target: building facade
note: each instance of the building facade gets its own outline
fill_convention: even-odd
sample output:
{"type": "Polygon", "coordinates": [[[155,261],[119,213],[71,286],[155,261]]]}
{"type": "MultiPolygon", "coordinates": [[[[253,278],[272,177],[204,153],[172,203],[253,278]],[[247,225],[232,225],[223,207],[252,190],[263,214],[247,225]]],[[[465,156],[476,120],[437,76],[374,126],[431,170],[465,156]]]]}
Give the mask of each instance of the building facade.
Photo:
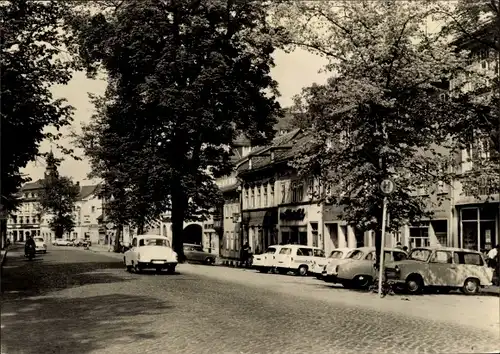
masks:
{"type": "Polygon", "coordinates": [[[20,204],[18,209],[9,215],[7,222],[7,237],[12,242],[24,242],[28,236],[40,236],[41,232],[41,213],[39,203],[39,195],[42,189],[42,180],[38,180],[38,181],[27,183],[21,188],[19,197],[20,199],[20,204]]]}

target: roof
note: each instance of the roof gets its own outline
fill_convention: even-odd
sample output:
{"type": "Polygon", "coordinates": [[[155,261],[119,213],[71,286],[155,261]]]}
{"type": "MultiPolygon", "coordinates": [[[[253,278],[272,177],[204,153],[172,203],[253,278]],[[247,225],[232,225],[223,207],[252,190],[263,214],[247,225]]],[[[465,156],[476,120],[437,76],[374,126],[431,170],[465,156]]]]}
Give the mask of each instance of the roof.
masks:
{"type": "Polygon", "coordinates": [[[32,190],[41,189],[42,187],[43,179],[40,179],[34,182],[29,182],[23,185],[21,189],[21,191],[25,191],[32,190]]]}
{"type": "Polygon", "coordinates": [[[247,162],[241,164],[239,169],[240,173],[261,169],[276,163],[288,160],[297,154],[303,147],[306,143],[310,142],[311,138],[310,134],[303,133],[302,130],[297,128],[286,134],[276,137],[269,146],[262,147],[254,151],[247,156],[247,162]],[[248,159],[252,158],[252,167],[250,170],[248,159]],[[273,153],[275,159],[271,159],[271,150],[273,153]]]}
{"type": "Polygon", "coordinates": [[[90,185],[86,186],[81,186],[80,188],[80,192],[78,198],[80,200],[81,200],[93,194],[95,194],[99,193],[100,189],[100,185],[90,185]]]}

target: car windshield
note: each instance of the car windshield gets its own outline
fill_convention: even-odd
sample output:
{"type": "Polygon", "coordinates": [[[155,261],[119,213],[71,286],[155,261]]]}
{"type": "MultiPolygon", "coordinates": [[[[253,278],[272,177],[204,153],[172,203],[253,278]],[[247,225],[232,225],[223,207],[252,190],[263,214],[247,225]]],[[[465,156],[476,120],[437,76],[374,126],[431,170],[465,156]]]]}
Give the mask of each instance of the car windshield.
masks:
{"type": "Polygon", "coordinates": [[[332,251],[329,257],[330,258],[334,259],[338,259],[342,257],[343,253],[342,251],[332,251]]]}
{"type": "Polygon", "coordinates": [[[427,261],[431,253],[431,251],[427,249],[414,249],[410,254],[408,258],[408,259],[420,261],[425,262],[427,261]]]}
{"type": "Polygon", "coordinates": [[[145,239],[145,245],[148,246],[159,246],[170,247],[170,244],[168,240],[163,238],[147,238],[149,239],[145,239]]]}

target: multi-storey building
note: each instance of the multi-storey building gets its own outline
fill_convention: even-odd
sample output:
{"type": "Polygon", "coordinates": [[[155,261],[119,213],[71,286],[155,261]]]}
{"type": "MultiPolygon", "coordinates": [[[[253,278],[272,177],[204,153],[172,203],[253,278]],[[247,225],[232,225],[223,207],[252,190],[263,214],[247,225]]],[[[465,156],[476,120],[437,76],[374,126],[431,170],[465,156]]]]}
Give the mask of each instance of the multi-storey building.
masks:
{"type": "Polygon", "coordinates": [[[72,233],[72,238],[89,239],[93,244],[98,243],[99,239],[99,218],[102,214],[103,206],[103,200],[101,196],[101,189],[100,185],[89,185],[87,186],[81,186],[77,202],[75,204],[75,209],[74,213],[75,219],[75,227],[72,233]]]}
{"type": "MultiPolygon", "coordinates": [[[[500,243],[500,197],[499,190],[492,188],[488,180],[484,180],[483,184],[477,187],[479,193],[472,193],[467,190],[465,192],[460,178],[453,182],[451,200],[456,239],[454,243],[461,247],[473,249],[481,251],[489,249],[500,243]]],[[[487,88],[489,80],[500,75],[500,59],[498,53],[485,45],[484,41],[477,40],[478,37],[492,41],[495,37],[495,25],[492,21],[481,26],[473,36],[462,36],[453,43],[461,49],[470,50],[470,68],[484,76],[486,85],[486,89],[481,90],[477,95],[484,96],[491,94],[487,88]]],[[[466,149],[462,150],[458,157],[459,165],[457,172],[464,177],[478,168],[475,164],[479,159],[489,159],[491,151],[491,142],[484,138],[475,140],[466,149]]],[[[462,86],[462,90],[469,91],[477,89],[477,83],[467,81],[467,77],[458,77],[450,81],[450,89],[462,86]]]]}
{"type": "Polygon", "coordinates": [[[34,182],[26,183],[21,189],[19,194],[20,202],[18,209],[9,215],[7,223],[7,237],[12,242],[24,242],[28,236],[39,236],[40,234],[41,213],[39,205],[39,195],[42,189],[42,180],[38,180],[34,182]]]}

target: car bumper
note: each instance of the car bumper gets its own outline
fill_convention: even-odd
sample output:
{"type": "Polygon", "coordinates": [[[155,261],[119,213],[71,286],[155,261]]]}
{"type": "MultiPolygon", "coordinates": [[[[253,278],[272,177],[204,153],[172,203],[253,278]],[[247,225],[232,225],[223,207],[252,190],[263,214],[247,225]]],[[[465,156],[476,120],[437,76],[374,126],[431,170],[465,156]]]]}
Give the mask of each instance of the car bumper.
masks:
{"type": "Polygon", "coordinates": [[[44,247],[36,247],[35,250],[37,252],[46,252],[46,248],[44,247]]]}
{"type": "Polygon", "coordinates": [[[325,272],[323,272],[322,275],[322,279],[327,282],[336,283],[337,281],[337,276],[332,274],[328,274],[325,272]]]}
{"type": "Polygon", "coordinates": [[[143,262],[139,261],[137,265],[141,268],[158,268],[160,267],[165,268],[174,267],[176,266],[178,262],[176,260],[175,262],[169,261],[155,261],[143,262]]]}

